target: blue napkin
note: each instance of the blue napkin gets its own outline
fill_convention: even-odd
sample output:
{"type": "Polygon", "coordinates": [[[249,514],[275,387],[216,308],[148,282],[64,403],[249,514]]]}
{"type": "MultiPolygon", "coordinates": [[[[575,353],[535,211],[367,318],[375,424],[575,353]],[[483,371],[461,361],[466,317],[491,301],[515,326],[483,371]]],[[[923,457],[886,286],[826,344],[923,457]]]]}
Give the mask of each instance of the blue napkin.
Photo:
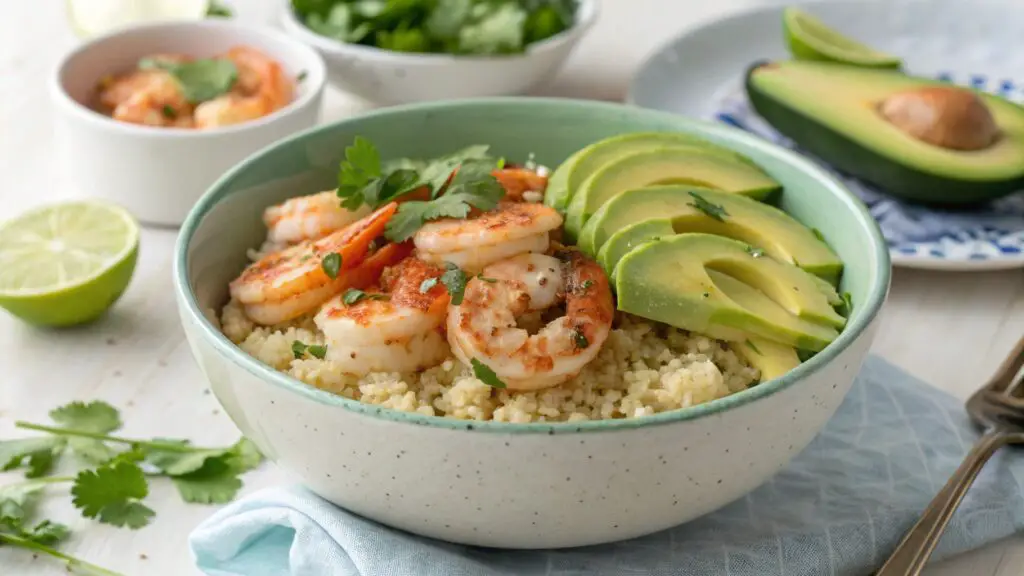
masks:
{"type": "MultiPolygon", "coordinates": [[[[867,205],[891,248],[901,255],[931,259],[982,260],[1019,257],[1024,250],[1024,191],[991,202],[977,209],[946,211],[902,201],[856,179],[840,173],[824,162],[815,160],[821,167],[839,179],[867,205]]],[[[741,84],[723,93],[716,102],[712,119],[747,131],[776,144],[796,151],[811,158],[815,158],[801,149],[791,140],[778,132],[759,116],[750,104],[741,84]]],[[[959,75],[946,72],[936,75],[940,80],[990,92],[1024,104],[1024,84],[978,75],[959,75]]]]}
{"type": "MultiPolygon", "coordinates": [[[[198,567],[210,576],[578,576],[619,576],[624,574],[744,576],[803,575],[863,576],[876,569],[959,464],[977,436],[958,400],[917,380],[879,358],[870,358],[842,406],[820,435],[785,470],[745,498],[703,518],[657,534],[609,545],[552,551],[503,551],[448,544],[397,531],[337,508],[300,487],[276,488],[256,493],[221,510],[198,527],[189,538],[198,567]]],[[[939,546],[936,557],[947,557],[1007,536],[1024,527],[1021,480],[1024,476],[1024,456],[1006,448],[988,464],[965,500],[939,546]]]]}

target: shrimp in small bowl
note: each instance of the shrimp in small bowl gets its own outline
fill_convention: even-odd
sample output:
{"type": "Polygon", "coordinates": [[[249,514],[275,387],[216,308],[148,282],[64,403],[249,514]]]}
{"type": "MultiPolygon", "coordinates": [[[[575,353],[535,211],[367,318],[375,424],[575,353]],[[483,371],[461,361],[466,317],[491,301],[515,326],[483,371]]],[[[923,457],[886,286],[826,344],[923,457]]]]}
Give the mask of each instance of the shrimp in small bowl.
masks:
{"type": "Polygon", "coordinates": [[[888,287],[887,249],[870,214],[829,175],[789,152],[731,128],[625,106],[558,99],[503,99],[436,103],[377,111],[302,134],[253,156],[220,182],[195,208],[181,232],[175,258],[175,284],[186,336],[219,401],[245,434],[310,490],[345,509],[397,529],[464,545],[530,549],[596,545],[672,528],[736,500],[765,482],[813,439],[843,401],[870,346],[888,287]],[[645,154],[585,154],[608,140],[663,142],[671,136],[744,156],[737,172],[760,166],[758,178],[778,181],[779,199],[765,201],[681,183],[622,188],[588,188],[606,233],[628,242],[613,279],[595,247],[573,246],[562,232],[566,215],[548,196],[628,158],[645,154]],[[790,218],[817,259],[786,262],[785,240],[765,231],[790,218]],[[296,248],[317,244],[345,254],[327,283],[296,248]],[[841,274],[825,278],[799,266],[829,268],[832,252],[841,260],[841,274]],[[258,261],[288,255],[268,276],[246,270],[268,270],[258,261]],[[345,231],[376,214],[371,231],[354,236],[345,231]],[[322,210],[307,228],[301,208],[318,202],[322,210]],[[296,214],[295,224],[278,229],[277,212],[296,214]],[[755,210],[773,219],[744,221],[755,210]],[[835,292],[850,292],[852,311],[835,292]],[[796,350],[810,345],[819,348],[811,357],[796,350]],[[634,196],[646,203],[620,202],[634,196]]]}
{"type": "Polygon", "coordinates": [[[322,59],[315,51],[283,34],[231,20],[210,20],[194,22],[167,22],[135,26],[84,42],[62,60],[51,83],[51,95],[56,106],[55,133],[61,164],[76,177],[76,188],[86,196],[102,198],[123,206],[146,225],[178,226],[201,195],[225,172],[252,153],[294,133],[310,128],[317,123],[326,73],[322,59]]]}

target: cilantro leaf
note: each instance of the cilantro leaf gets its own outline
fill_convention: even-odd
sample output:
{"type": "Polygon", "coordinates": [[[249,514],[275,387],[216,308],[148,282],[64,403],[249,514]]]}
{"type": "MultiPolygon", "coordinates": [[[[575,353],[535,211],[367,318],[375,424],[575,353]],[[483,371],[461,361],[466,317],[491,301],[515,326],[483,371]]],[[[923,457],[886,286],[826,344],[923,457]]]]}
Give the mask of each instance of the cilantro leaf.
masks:
{"type": "Polygon", "coordinates": [[[585,349],[589,346],[589,342],[584,333],[583,330],[577,327],[572,331],[572,335],[575,347],[578,349],[585,349]]]}
{"type": "MultiPolygon", "coordinates": [[[[186,452],[168,451],[150,448],[145,450],[147,463],[155,467],[168,476],[181,476],[201,469],[209,459],[222,458],[229,452],[231,448],[215,449],[197,449],[192,452],[186,452]]],[[[181,445],[187,445],[188,441],[181,441],[181,445]]]]}
{"type": "Polygon", "coordinates": [[[323,359],[326,357],[327,349],[326,345],[310,345],[307,349],[310,355],[318,359],[323,359]]]}
{"type": "Polygon", "coordinates": [[[763,249],[755,247],[748,245],[746,248],[746,252],[756,259],[762,257],[764,253],[763,249]]]}
{"type": "MultiPolygon", "coordinates": [[[[103,434],[107,434],[120,428],[122,424],[118,410],[106,402],[94,401],[87,404],[82,402],[75,402],[56,408],[50,412],[50,418],[65,428],[103,434]]],[[[96,439],[75,437],[68,439],[68,445],[79,457],[88,462],[99,464],[108,461],[117,453],[101,441],[96,439]]]]}
{"type": "Polygon", "coordinates": [[[440,277],[440,281],[445,287],[451,297],[451,304],[456,306],[461,304],[464,296],[464,292],[468,281],[467,277],[464,271],[454,264],[445,262],[446,270],[440,277]]]}
{"type": "Polygon", "coordinates": [[[233,445],[225,456],[225,461],[236,473],[240,474],[256,468],[263,461],[263,456],[252,441],[244,437],[242,437],[233,445]]]}
{"type": "Polygon", "coordinates": [[[140,61],[138,66],[140,70],[159,69],[167,71],[175,80],[181,89],[183,96],[191,103],[196,104],[210,100],[228,92],[234,84],[238,77],[238,69],[232,61],[220,58],[212,59],[200,59],[188,62],[171,62],[155,58],[145,58],[140,61]]]}
{"type": "Polygon", "coordinates": [[[695,202],[690,204],[691,205],[715,220],[725,222],[725,217],[729,215],[721,205],[714,204],[696,192],[692,190],[688,192],[690,196],[694,198],[695,202]]]}
{"type": "Polygon", "coordinates": [[[367,293],[360,289],[350,288],[343,294],[342,299],[343,303],[347,306],[351,306],[363,300],[389,300],[390,298],[387,294],[377,293],[367,293]]]}
{"type": "Polygon", "coordinates": [[[215,459],[206,461],[203,467],[186,475],[173,477],[172,479],[182,499],[188,503],[199,503],[203,504],[226,503],[232,500],[243,485],[242,481],[237,477],[240,471],[233,467],[225,460],[215,459]]]}
{"type": "Polygon", "coordinates": [[[212,0],[209,4],[206,15],[207,17],[216,18],[230,18],[233,14],[231,9],[223,4],[222,4],[216,0],[212,0]]]}
{"type": "Polygon", "coordinates": [[[7,527],[13,529],[22,525],[36,502],[41,491],[52,482],[45,480],[30,480],[0,486],[0,528],[7,527]]]}
{"type": "Polygon", "coordinates": [[[337,195],[343,199],[342,206],[350,210],[356,210],[365,203],[375,207],[372,203],[367,202],[363,194],[364,188],[372,184],[381,177],[381,162],[379,153],[374,145],[367,139],[361,136],[356,136],[351,146],[345,148],[345,160],[341,162],[339,169],[337,195]]]}
{"type": "Polygon", "coordinates": [[[122,425],[118,410],[106,402],[100,401],[94,401],[86,403],[76,401],[52,410],[49,414],[50,418],[64,427],[79,430],[101,433],[107,433],[119,429],[122,425]]]}
{"type": "MultiPolygon", "coordinates": [[[[436,198],[441,192],[454,171],[469,160],[486,160],[489,145],[473,145],[441,157],[429,162],[420,172],[419,183],[430,187],[432,198],[436,198]]],[[[491,161],[491,170],[494,165],[491,161]]]]}
{"type": "Polygon", "coordinates": [[[26,476],[30,478],[35,478],[43,476],[51,469],[56,456],[63,448],[66,440],[56,437],[37,437],[0,441],[0,471],[8,471],[24,466],[28,468],[26,476]]]}
{"type": "Polygon", "coordinates": [[[505,383],[499,379],[495,372],[492,369],[475,358],[471,358],[471,366],[475,377],[486,385],[496,388],[502,389],[506,388],[505,383]]]}
{"type": "Polygon", "coordinates": [[[424,24],[426,31],[431,35],[437,38],[449,40],[457,39],[460,29],[469,18],[474,0],[439,0],[437,6],[427,18],[424,24]]]}
{"type": "Polygon", "coordinates": [[[336,279],[340,271],[342,264],[342,256],[338,253],[332,252],[323,256],[321,262],[321,266],[325,274],[331,279],[336,279]]]}
{"type": "Polygon", "coordinates": [[[135,464],[121,461],[111,465],[102,466],[94,470],[84,470],[78,473],[71,490],[74,506],[80,509],[85,517],[97,519],[103,523],[136,529],[147,525],[155,513],[139,501],[148,495],[148,485],[143,471],[135,464]]]}
{"type": "Polygon", "coordinates": [[[48,520],[44,520],[27,530],[23,528],[19,531],[21,536],[33,542],[44,545],[53,545],[65,539],[69,533],[68,527],[62,524],[52,522],[48,520]]]}

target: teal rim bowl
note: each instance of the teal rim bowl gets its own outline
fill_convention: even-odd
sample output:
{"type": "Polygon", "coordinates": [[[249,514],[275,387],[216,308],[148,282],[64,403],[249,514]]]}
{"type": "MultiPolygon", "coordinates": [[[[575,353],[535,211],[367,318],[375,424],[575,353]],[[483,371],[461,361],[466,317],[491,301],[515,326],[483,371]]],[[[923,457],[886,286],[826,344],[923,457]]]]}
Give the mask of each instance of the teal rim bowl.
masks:
{"type": "Polygon", "coordinates": [[[200,335],[218,354],[261,379],[309,399],[392,422],[480,432],[531,433],[599,432],[665,424],[710,416],[767,397],[819,371],[865,332],[884,304],[890,283],[890,258],[878,226],[863,204],[833,178],[803,157],[731,127],[625,105],[558,98],[511,98],[505,97],[411,104],[380,110],[301,132],[255,153],[220,178],[194,206],[182,227],[175,247],[174,282],[183,318],[197,323],[200,335]],[[274,202],[335,187],[338,163],[355,135],[363,135],[378,146],[382,157],[437,155],[473,144],[490,144],[494,152],[521,163],[533,152],[537,162],[553,168],[578,148],[604,137],[633,131],[676,131],[693,133],[746,154],[784,185],[780,206],[808,226],[818,227],[845,263],[840,290],[851,292],[854,308],[846,328],[832,344],[784,376],[710,402],[642,417],[571,422],[514,423],[468,420],[409,413],[357,401],[316,388],[260,362],[237,347],[205,315],[193,284],[198,274],[224,276],[223,287],[201,285],[217,313],[227,301],[227,282],[245,266],[245,247],[257,248],[265,232],[260,216],[264,208],[274,202]],[[193,251],[198,233],[204,250],[213,250],[249,239],[225,256],[203,266],[193,251]]]}

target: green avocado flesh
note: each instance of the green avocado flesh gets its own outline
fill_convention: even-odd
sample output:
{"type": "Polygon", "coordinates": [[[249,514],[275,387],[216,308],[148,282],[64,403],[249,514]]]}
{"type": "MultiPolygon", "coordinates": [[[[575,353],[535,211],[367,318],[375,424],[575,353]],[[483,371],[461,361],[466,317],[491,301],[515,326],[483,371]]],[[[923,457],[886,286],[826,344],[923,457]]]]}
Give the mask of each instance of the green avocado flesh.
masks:
{"type": "Polygon", "coordinates": [[[843,264],[835,252],[808,228],[784,212],[774,207],[740,195],[686,186],[654,186],[626,191],[601,206],[587,222],[579,236],[578,246],[588,254],[595,256],[607,273],[612,274],[617,263],[635,247],[651,240],[689,232],[709,233],[739,240],[758,248],[778,260],[798,266],[834,285],[841,275],[843,264]],[[698,209],[694,193],[723,211],[719,220],[698,209]]]}
{"type": "Polygon", "coordinates": [[[782,376],[797,366],[801,363],[797,352],[794,348],[755,336],[752,336],[741,342],[729,342],[727,346],[752,366],[760,371],[760,382],[771,380],[782,376]]]}
{"type": "Polygon", "coordinates": [[[760,169],[738,160],[728,159],[689,148],[679,147],[665,147],[647,150],[617,157],[611,160],[587,179],[573,195],[567,210],[564,228],[567,237],[573,242],[591,215],[604,204],[627,190],[660,184],[683,183],[744,195],[761,200],[780,188],[779,184],[760,169]]]}
{"type": "Polygon", "coordinates": [[[686,233],[650,242],[634,249],[619,262],[616,272],[617,307],[621,311],[724,340],[743,341],[753,335],[787,346],[814,351],[821,350],[836,338],[845,321],[832,307],[814,276],[797,267],[766,256],[754,257],[748,244],[711,234],[686,233]]]}
{"type": "Polygon", "coordinates": [[[618,135],[595,142],[576,152],[556,168],[549,178],[543,202],[563,214],[573,194],[587,178],[613,158],[648,149],[669,146],[678,146],[696,149],[728,159],[734,159],[754,165],[743,156],[726,148],[711,143],[697,136],[684,133],[670,132],[639,132],[618,135]]]}
{"type": "Polygon", "coordinates": [[[1000,138],[987,148],[971,151],[947,149],[919,140],[891,124],[878,113],[877,107],[891,95],[932,86],[950,86],[943,82],[908,76],[896,71],[810,61],[783,61],[756,64],[749,69],[746,78],[746,90],[752,106],[766,121],[805,150],[841,171],[867,182],[892,195],[927,204],[970,204],[990,200],[1024,188],[1024,107],[993,95],[975,91],[990,111],[1001,133],[1000,138]]]}

